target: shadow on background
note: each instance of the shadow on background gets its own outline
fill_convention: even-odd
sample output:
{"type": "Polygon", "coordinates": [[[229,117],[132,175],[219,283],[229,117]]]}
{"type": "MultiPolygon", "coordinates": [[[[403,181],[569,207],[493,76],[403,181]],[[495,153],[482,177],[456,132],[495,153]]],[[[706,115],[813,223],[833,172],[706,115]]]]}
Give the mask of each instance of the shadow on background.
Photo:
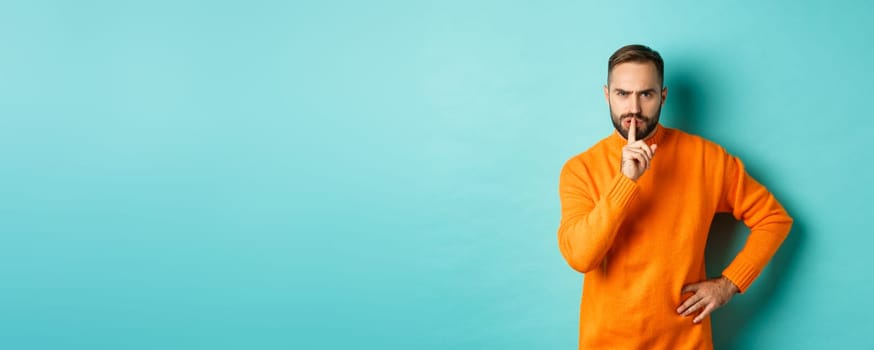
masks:
{"type": "MultiPolygon", "coordinates": [[[[745,339],[751,330],[747,326],[760,323],[755,320],[772,311],[774,303],[770,301],[782,294],[781,281],[788,280],[795,271],[792,267],[803,244],[805,233],[803,220],[794,215],[790,203],[780,202],[794,220],[792,230],[763,272],[746,292],[735,296],[730,303],[712,314],[714,348],[722,350],[731,349],[741,349],[744,344],[751,344],[745,339]]],[[[706,120],[701,119],[706,112],[701,108],[708,102],[704,94],[706,83],[706,72],[689,72],[679,68],[669,79],[669,95],[666,113],[671,126],[690,133],[707,137],[706,120]]],[[[742,222],[735,220],[731,214],[722,213],[716,215],[711,225],[706,251],[706,262],[708,277],[718,277],[742,248],[750,231],[742,222]]],[[[744,161],[748,172],[765,186],[770,188],[767,183],[756,177],[757,169],[749,162],[744,161]]],[[[779,202],[782,196],[775,194],[779,202]]]]}
{"type": "Polygon", "coordinates": [[[671,84],[667,86],[668,90],[668,95],[662,116],[665,120],[666,125],[691,133],[700,135],[699,130],[699,126],[695,122],[697,118],[701,118],[700,114],[702,111],[699,105],[702,101],[703,97],[695,91],[704,91],[699,88],[704,83],[696,81],[696,76],[686,73],[685,71],[679,70],[665,80],[671,84]]]}

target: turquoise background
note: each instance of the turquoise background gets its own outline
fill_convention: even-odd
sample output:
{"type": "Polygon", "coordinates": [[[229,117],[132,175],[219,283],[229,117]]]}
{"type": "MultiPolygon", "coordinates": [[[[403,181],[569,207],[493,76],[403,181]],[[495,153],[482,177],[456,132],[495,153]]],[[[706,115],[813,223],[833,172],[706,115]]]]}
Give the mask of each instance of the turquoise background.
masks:
{"type": "MultiPolygon", "coordinates": [[[[717,349],[874,349],[871,208],[871,111],[874,52],[871,2],[742,1],[705,5],[697,1],[493,1],[129,2],[103,1],[3,1],[0,12],[0,348],[15,349],[575,349],[582,275],[567,267],[557,248],[556,231],[559,222],[558,177],[563,162],[613,132],[602,93],[608,56],[621,45],[643,42],[661,52],[666,61],[666,84],[670,90],[662,122],[715,140],[743,159],[753,175],[774,192],[797,221],[789,238],[753,288],[713,315],[717,349]]],[[[747,230],[729,217],[717,217],[711,236],[709,270],[717,274],[743,242],[747,230]]]]}

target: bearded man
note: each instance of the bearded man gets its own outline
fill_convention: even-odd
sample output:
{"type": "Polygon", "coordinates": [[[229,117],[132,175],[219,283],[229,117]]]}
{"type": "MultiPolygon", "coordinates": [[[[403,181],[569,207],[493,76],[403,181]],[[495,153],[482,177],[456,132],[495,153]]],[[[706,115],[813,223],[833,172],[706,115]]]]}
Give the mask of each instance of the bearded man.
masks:
{"type": "Polygon", "coordinates": [[[741,161],[716,144],[701,137],[663,126],[659,122],[661,108],[666,101],[668,89],[664,85],[664,63],[658,52],[641,45],[628,45],[617,50],[608,60],[608,77],[604,92],[615,131],[584,152],[568,160],[561,171],[559,191],[562,209],[558,237],[560,251],[569,265],[585,275],[580,312],[579,349],[713,349],[709,314],[728,302],[734,294],[744,292],[763,269],[790,231],[792,219],[769,191],[747,174],[741,161]],[[719,277],[707,279],[704,254],[710,225],[717,212],[730,212],[750,228],[750,234],[743,248],[719,277]]]}

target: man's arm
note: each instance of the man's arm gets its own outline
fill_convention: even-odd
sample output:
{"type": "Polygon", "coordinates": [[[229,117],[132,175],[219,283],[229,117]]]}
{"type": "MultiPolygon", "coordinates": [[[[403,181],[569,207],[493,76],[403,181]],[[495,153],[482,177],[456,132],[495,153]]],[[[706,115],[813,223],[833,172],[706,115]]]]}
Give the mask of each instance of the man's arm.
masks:
{"type": "Polygon", "coordinates": [[[685,317],[702,310],[692,321],[696,323],[700,322],[715,309],[727,303],[734,294],[747,290],[753,281],[757,277],[785,239],[791,229],[792,219],[771,193],[764,187],[747,174],[740,160],[726,153],[723,191],[717,210],[721,212],[732,212],[735,218],[744,222],[750,229],[750,234],[743,248],[719,278],[709,280],[684,286],[682,293],[695,292],[678,307],[677,312],[685,317]]]}
{"type": "Polygon", "coordinates": [[[727,155],[728,159],[723,199],[718,209],[731,212],[736,219],[741,220],[750,228],[750,233],[743,248],[728,267],[723,271],[723,275],[734,283],[738,288],[740,292],[747,290],[753,281],[757,277],[780,246],[790,231],[793,220],[772,194],[763,186],[747,174],[741,161],[733,156],[727,155]]]}
{"type": "Polygon", "coordinates": [[[558,233],[559,247],[564,257],[570,266],[583,273],[589,272],[599,265],[612,245],[621,224],[624,220],[628,207],[638,195],[639,188],[635,181],[650,167],[657,145],[649,146],[642,141],[636,140],[636,123],[632,122],[628,134],[628,143],[623,147],[619,171],[610,182],[601,199],[595,201],[587,190],[581,175],[585,170],[583,166],[573,160],[567,163],[562,171],[559,189],[562,206],[562,218],[558,233]]]}
{"type": "Polygon", "coordinates": [[[609,184],[605,195],[596,202],[585,189],[583,181],[575,171],[574,166],[569,162],[562,171],[559,188],[562,210],[562,217],[558,233],[559,248],[563,256],[570,266],[580,272],[585,273],[594,269],[599,265],[609,249],[611,247],[629,206],[637,196],[639,191],[638,185],[626,176],[617,173],[609,184]]]}

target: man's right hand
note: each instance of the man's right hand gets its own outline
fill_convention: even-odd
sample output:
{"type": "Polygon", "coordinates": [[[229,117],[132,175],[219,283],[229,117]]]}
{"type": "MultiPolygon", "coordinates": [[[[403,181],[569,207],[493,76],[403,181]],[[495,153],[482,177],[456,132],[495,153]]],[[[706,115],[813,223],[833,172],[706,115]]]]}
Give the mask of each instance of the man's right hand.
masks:
{"type": "Polygon", "coordinates": [[[622,150],[621,173],[632,180],[637,181],[650,166],[653,157],[657,147],[654,143],[651,148],[642,140],[636,140],[636,120],[632,120],[630,124],[627,138],[628,142],[626,146],[624,146],[622,150]]]}

